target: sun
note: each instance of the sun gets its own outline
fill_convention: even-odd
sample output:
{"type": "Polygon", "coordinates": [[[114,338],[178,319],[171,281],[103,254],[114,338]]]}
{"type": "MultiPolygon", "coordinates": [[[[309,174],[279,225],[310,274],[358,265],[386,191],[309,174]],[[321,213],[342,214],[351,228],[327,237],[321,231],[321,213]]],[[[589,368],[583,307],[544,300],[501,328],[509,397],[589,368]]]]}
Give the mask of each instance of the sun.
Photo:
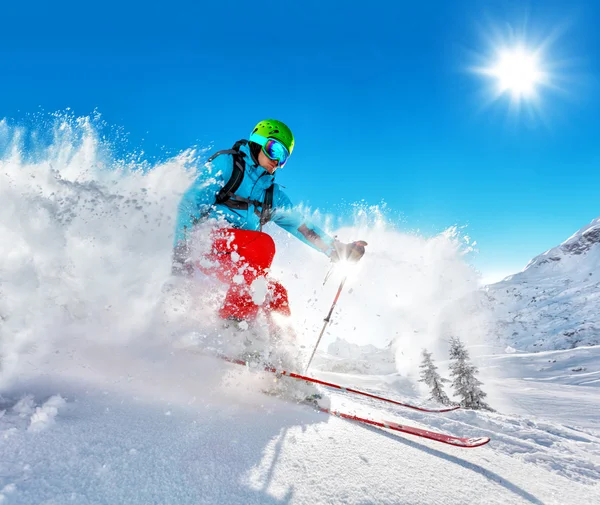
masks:
{"type": "Polygon", "coordinates": [[[523,47],[517,46],[518,47],[499,50],[496,59],[490,67],[486,69],[486,74],[496,79],[497,91],[500,94],[509,92],[514,100],[528,99],[534,97],[536,93],[537,86],[544,83],[546,77],[542,67],[540,55],[523,47]]]}
{"type": "Polygon", "coordinates": [[[573,86],[575,65],[565,50],[566,46],[560,42],[567,27],[561,25],[553,28],[533,27],[523,20],[503,27],[493,22],[479,25],[478,47],[468,48],[466,71],[478,76],[484,85],[476,88],[475,93],[479,102],[478,112],[489,111],[492,107],[507,106],[508,115],[513,119],[521,118],[529,123],[539,120],[546,124],[551,114],[551,109],[554,105],[548,94],[558,97],[567,96],[572,90],[565,88],[566,84],[573,86]]]}

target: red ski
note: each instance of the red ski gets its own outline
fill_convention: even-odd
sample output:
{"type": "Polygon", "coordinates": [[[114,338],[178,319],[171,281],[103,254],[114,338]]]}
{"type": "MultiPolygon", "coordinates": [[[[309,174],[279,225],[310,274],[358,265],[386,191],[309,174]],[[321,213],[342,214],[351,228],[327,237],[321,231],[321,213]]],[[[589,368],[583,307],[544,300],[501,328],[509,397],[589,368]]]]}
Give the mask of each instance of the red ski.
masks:
{"type": "MultiPolygon", "coordinates": [[[[400,432],[462,448],[477,448],[490,442],[490,437],[476,437],[472,438],[458,437],[398,423],[384,420],[378,421],[322,407],[315,402],[305,402],[310,406],[321,412],[334,416],[368,425],[400,432]]],[[[350,388],[290,372],[279,370],[267,365],[256,365],[258,369],[300,380],[304,380],[329,387],[392,403],[401,406],[425,412],[446,412],[460,407],[456,407],[440,410],[427,409],[400,402],[350,388]]],[[[230,363],[245,366],[250,365],[244,360],[219,354],[219,358],[230,363]]]]}
{"type": "MultiPolygon", "coordinates": [[[[436,413],[442,413],[456,410],[461,407],[455,406],[439,409],[430,409],[416,406],[362,391],[348,387],[306,376],[283,370],[279,370],[269,365],[257,365],[256,368],[279,375],[286,376],[296,379],[310,382],[324,386],[382,401],[403,407],[423,412],[436,413]]],[[[228,362],[244,366],[249,365],[249,363],[239,358],[232,358],[219,353],[218,357],[228,362]]]]}
{"type": "Polygon", "coordinates": [[[473,438],[459,437],[431,431],[411,426],[403,425],[390,421],[377,421],[361,417],[354,415],[315,406],[320,411],[338,417],[382,428],[409,434],[454,446],[464,448],[475,448],[486,444],[491,441],[489,437],[477,437],[473,438]]]}

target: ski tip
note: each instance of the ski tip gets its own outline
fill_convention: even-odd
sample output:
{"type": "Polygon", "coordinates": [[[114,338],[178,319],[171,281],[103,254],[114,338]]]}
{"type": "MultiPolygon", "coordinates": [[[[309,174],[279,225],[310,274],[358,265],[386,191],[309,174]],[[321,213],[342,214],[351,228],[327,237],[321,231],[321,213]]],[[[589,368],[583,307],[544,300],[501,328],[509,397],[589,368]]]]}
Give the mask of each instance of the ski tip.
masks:
{"type": "Polygon", "coordinates": [[[479,447],[489,443],[491,439],[488,437],[473,437],[475,438],[464,439],[460,442],[457,442],[455,445],[463,447],[472,448],[479,447]]]}
{"type": "Polygon", "coordinates": [[[455,411],[461,408],[459,405],[457,405],[443,409],[435,410],[430,410],[430,412],[440,413],[444,413],[448,412],[455,411]]]}

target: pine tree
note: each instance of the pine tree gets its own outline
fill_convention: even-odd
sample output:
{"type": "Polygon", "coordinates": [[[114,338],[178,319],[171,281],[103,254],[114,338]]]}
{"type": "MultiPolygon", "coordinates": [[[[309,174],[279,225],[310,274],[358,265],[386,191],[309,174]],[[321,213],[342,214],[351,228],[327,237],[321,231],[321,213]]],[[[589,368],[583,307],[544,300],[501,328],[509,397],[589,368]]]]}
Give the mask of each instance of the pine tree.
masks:
{"type": "Polygon", "coordinates": [[[437,401],[444,405],[449,405],[451,404],[450,400],[443,389],[443,384],[451,381],[441,377],[437,371],[437,367],[433,362],[432,357],[432,353],[429,353],[426,349],[422,349],[422,362],[420,366],[421,369],[419,382],[423,382],[430,388],[431,392],[430,399],[437,401]]]}
{"type": "Polygon", "coordinates": [[[480,386],[484,385],[475,376],[478,372],[477,367],[471,364],[469,354],[461,340],[457,337],[452,337],[450,341],[450,374],[453,379],[452,386],[456,396],[461,398],[460,405],[462,408],[493,410],[488,404],[482,400],[488,395],[482,391],[480,386]]]}

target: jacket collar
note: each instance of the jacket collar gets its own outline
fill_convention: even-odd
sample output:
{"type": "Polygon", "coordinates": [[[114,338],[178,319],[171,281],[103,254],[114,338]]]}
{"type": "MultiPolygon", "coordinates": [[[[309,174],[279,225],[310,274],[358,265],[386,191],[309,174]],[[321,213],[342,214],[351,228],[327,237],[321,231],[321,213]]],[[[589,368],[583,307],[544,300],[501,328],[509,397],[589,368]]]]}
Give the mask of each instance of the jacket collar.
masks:
{"type": "Polygon", "coordinates": [[[248,145],[242,145],[239,150],[246,154],[245,158],[246,168],[251,170],[255,172],[261,181],[268,182],[268,187],[273,183],[275,178],[275,174],[271,175],[262,167],[256,163],[253,159],[248,145]]]}

